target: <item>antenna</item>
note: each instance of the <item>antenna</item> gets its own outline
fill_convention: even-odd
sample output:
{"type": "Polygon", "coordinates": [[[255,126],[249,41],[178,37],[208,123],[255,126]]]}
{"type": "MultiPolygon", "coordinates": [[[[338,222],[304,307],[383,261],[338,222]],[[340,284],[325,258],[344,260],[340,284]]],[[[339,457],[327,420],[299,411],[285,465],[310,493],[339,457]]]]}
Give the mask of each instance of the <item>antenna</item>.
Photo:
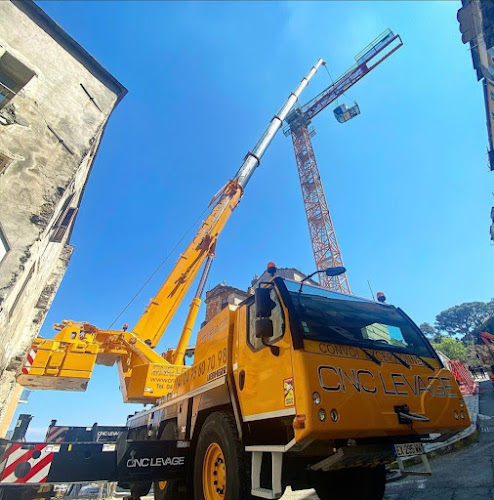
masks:
{"type": "Polygon", "coordinates": [[[376,300],[374,294],[369,280],[367,280],[367,281],[369,288],[370,291],[373,299],[374,301],[376,300]]]}

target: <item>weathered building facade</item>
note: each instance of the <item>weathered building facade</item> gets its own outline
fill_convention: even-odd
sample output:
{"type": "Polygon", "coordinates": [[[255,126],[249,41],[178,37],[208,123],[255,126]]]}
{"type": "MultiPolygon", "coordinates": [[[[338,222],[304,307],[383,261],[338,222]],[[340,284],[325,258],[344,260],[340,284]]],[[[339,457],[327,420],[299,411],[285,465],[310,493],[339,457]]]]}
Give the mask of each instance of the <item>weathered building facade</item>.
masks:
{"type": "MultiPolygon", "coordinates": [[[[488,164],[490,171],[494,171],[494,3],[489,1],[462,0],[462,7],[458,12],[457,18],[460,24],[460,28],[463,43],[469,43],[473,65],[478,81],[482,81],[486,116],[486,122],[488,137],[488,164]]],[[[490,237],[494,242],[494,207],[491,207],[491,215],[490,237]]]]}
{"type": "Polygon", "coordinates": [[[88,53],[69,36],[32,1],[0,1],[0,404],[0,435],[5,433],[12,407],[18,391],[15,376],[32,341],[37,335],[67,267],[74,249],[69,242],[79,205],[106,125],[112,111],[126,93],[126,89],[88,53]]]}
{"type": "Polygon", "coordinates": [[[205,298],[206,310],[204,324],[208,322],[222,310],[229,305],[237,305],[250,296],[250,293],[225,284],[220,284],[206,292],[206,300],[205,298]]]}

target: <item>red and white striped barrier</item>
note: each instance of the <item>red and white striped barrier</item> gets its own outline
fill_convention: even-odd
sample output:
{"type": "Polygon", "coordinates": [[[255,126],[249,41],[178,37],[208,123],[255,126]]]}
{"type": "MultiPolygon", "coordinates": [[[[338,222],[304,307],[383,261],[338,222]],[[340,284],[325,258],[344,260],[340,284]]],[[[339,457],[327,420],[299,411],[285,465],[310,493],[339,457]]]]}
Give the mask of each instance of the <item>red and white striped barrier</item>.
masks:
{"type": "Polygon", "coordinates": [[[472,395],[476,393],[477,385],[470,373],[464,365],[459,361],[449,360],[449,368],[459,385],[460,390],[463,395],[472,395]]]}
{"type": "Polygon", "coordinates": [[[30,483],[42,483],[46,482],[52,463],[54,455],[53,445],[41,444],[36,444],[33,448],[29,449],[23,448],[23,443],[13,443],[7,447],[0,463],[0,469],[1,473],[0,480],[3,483],[19,484],[30,483]]]}
{"type": "Polygon", "coordinates": [[[70,427],[64,426],[52,426],[48,428],[48,430],[45,439],[46,442],[51,442],[60,443],[65,442],[66,438],[66,434],[70,427]]]}
{"type": "Polygon", "coordinates": [[[461,361],[456,360],[452,360],[440,351],[437,352],[444,366],[451,371],[453,375],[459,386],[460,390],[463,395],[471,395],[475,394],[477,389],[477,385],[472,376],[468,370],[461,361]]]}
{"type": "Polygon", "coordinates": [[[37,353],[37,348],[36,346],[32,346],[26,357],[26,361],[22,369],[22,373],[28,375],[32,366],[37,353]]]}

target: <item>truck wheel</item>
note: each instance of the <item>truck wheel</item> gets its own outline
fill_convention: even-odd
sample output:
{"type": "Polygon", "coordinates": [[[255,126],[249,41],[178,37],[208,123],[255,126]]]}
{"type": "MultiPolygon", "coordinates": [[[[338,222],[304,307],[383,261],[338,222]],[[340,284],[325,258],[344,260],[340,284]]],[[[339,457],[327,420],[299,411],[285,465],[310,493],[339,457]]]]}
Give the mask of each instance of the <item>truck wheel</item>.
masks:
{"type": "Polygon", "coordinates": [[[200,432],[195,452],[194,469],[194,500],[250,500],[250,480],[246,472],[244,453],[239,439],[235,422],[233,416],[224,412],[215,412],[208,416],[203,425],[200,432]]]}
{"type": "Polygon", "coordinates": [[[345,500],[382,500],[384,496],[386,475],[384,465],[380,465],[376,467],[360,467],[350,468],[334,472],[320,473],[315,481],[314,487],[320,499],[321,500],[330,500],[334,498],[335,491],[345,491],[345,500]]]}
{"type": "MultiPolygon", "coordinates": [[[[134,499],[138,499],[143,496],[146,496],[149,492],[151,488],[152,482],[151,481],[147,482],[131,483],[130,486],[131,496],[130,498],[134,499]]],[[[147,440],[148,438],[147,429],[140,429],[136,434],[132,436],[132,439],[139,440],[147,440]]]]}
{"type": "MultiPolygon", "coordinates": [[[[166,481],[158,481],[154,482],[154,496],[155,500],[185,500],[186,496],[186,485],[184,481],[178,480],[170,480],[166,481]]],[[[170,421],[166,423],[159,440],[178,440],[178,427],[176,421],[170,421]]]]}

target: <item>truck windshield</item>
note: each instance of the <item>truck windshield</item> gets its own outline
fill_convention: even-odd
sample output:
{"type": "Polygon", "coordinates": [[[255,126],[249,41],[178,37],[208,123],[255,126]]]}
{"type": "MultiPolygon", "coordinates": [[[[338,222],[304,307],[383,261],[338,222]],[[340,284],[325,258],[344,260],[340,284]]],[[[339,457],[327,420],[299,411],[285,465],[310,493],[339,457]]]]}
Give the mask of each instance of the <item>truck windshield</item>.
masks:
{"type": "Polygon", "coordinates": [[[285,280],[298,319],[301,323],[305,338],[312,340],[358,345],[365,347],[393,350],[429,357],[433,356],[432,352],[412,322],[394,306],[382,304],[352,296],[345,295],[305,284],[300,292],[300,283],[285,280]]]}

